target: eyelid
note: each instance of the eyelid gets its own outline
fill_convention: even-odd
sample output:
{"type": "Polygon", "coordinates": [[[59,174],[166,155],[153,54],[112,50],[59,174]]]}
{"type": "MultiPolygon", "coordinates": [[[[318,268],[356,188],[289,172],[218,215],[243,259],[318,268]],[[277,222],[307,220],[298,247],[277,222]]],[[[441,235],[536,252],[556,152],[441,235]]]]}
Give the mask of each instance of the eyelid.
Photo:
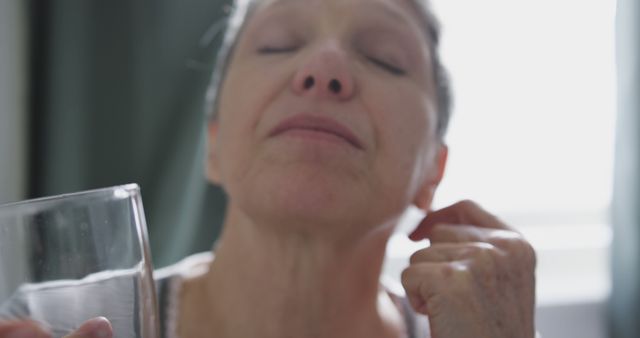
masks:
{"type": "Polygon", "coordinates": [[[266,26],[257,31],[253,32],[254,36],[254,45],[258,54],[274,54],[294,52],[300,48],[304,41],[298,29],[294,26],[281,20],[277,22],[267,24],[266,26]]]}
{"type": "Polygon", "coordinates": [[[269,45],[258,48],[258,50],[257,50],[259,54],[270,54],[287,53],[296,51],[299,48],[296,46],[286,46],[282,47],[274,46],[267,46],[269,45]]]}
{"type": "Polygon", "coordinates": [[[406,75],[407,71],[397,66],[391,64],[387,62],[381,60],[375,57],[367,56],[365,56],[368,61],[381,68],[382,68],[392,74],[398,76],[406,75]]]}

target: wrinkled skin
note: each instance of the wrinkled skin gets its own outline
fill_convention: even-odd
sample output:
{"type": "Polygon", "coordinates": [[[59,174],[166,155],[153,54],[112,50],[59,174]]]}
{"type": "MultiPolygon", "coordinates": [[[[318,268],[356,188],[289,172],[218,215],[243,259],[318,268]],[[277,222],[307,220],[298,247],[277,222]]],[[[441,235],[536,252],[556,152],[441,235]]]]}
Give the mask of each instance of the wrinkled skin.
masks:
{"type": "Polygon", "coordinates": [[[535,268],[536,260],[534,251],[529,243],[518,233],[471,201],[465,201],[429,214],[410,237],[415,240],[427,238],[432,242],[428,248],[415,252],[410,259],[410,266],[402,273],[402,281],[412,306],[419,312],[429,316],[433,338],[496,337],[534,337],[535,268]]]}

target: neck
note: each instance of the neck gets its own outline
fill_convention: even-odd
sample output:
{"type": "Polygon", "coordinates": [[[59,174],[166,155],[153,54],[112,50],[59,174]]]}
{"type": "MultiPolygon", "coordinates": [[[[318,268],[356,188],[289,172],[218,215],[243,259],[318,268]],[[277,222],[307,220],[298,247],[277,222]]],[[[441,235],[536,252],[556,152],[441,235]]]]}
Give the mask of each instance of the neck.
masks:
{"type": "MultiPolygon", "coordinates": [[[[202,285],[209,301],[205,311],[214,317],[209,319],[219,337],[397,337],[398,312],[390,311],[390,304],[385,292],[380,288],[379,279],[387,241],[393,228],[387,227],[373,230],[344,246],[340,241],[318,238],[296,231],[282,232],[282,227],[255,223],[240,214],[231,212],[228,218],[225,233],[216,250],[216,257],[209,271],[202,279],[202,285]]],[[[311,228],[306,224],[305,229],[311,228]]]]}

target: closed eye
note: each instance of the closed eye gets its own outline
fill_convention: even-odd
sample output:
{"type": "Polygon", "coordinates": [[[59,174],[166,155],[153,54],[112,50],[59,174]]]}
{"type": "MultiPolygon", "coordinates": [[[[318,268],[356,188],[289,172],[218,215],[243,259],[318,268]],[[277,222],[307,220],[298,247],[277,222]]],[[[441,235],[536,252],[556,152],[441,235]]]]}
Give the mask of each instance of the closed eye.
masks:
{"type": "Polygon", "coordinates": [[[294,46],[280,47],[266,46],[258,49],[258,53],[261,54],[274,54],[285,53],[294,52],[298,48],[294,46]]]}
{"type": "Polygon", "coordinates": [[[399,76],[406,75],[406,71],[405,70],[398,67],[390,64],[386,62],[380,60],[376,58],[367,56],[367,60],[373,64],[381,68],[394,75],[399,76]]]}

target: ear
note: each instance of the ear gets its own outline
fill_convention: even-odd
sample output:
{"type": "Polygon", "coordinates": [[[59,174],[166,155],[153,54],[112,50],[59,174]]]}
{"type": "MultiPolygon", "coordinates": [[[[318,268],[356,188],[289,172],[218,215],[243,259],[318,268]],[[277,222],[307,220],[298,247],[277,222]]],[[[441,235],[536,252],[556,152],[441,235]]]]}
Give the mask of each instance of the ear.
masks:
{"type": "Polygon", "coordinates": [[[205,170],[206,176],[209,181],[214,184],[219,184],[220,182],[219,162],[218,157],[218,151],[217,142],[218,138],[219,123],[214,120],[207,122],[207,143],[205,165],[205,170]]]}
{"type": "Polygon", "coordinates": [[[425,178],[425,180],[417,193],[414,203],[415,206],[427,212],[431,207],[436,190],[440,183],[444,175],[448,154],[448,148],[445,144],[441,144],[437,150],[437,152],[431,166],[428,167],[429,173],[425,178]]]}

